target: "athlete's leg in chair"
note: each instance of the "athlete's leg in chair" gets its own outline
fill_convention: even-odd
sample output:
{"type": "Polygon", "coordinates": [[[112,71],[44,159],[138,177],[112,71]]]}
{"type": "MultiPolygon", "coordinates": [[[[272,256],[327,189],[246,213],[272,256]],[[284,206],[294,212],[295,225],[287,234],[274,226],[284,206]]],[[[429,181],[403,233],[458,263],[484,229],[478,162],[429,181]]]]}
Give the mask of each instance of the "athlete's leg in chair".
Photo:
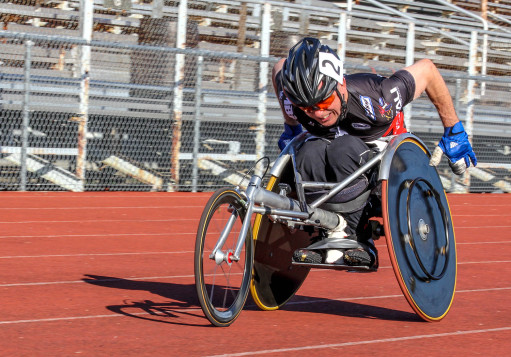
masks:
{"type": "MultiPolygon", "coordinates": [[[[340,182],[356,170],[367,161],[370,149],[361,139],[346,135],[333,140],[317,139],[307,142],[297,155],[297,165],[303,179],[307,181],[332,182],[340,182]]],[[[325,257],[324,262],[329,263],[342,263],[342,256],[348,253],[346,262],[352,265],[371,265],[376,259],[376,250],[365,232],[367,226],[367,222],[365,210],[366,202],[357,202],[360,206],[347,213],[339,214],[340,221],[339,226],[332,230],[327,232],[328,236],[323,245],[319,242],[296,252],[295,260],[307,262],[318,262],[320,254],[325,257]],[[347,238],[360,242],[356,250],[335,249],[329,248],[335,246],[334,239],[347,238]]],[[[368,182],[366,177],[361,176],[334,198],[336,202],[341,203],[353,200],[368,189],[368,182]]],[[[340,246],[346,246],[346,239],[340,246]]]]}

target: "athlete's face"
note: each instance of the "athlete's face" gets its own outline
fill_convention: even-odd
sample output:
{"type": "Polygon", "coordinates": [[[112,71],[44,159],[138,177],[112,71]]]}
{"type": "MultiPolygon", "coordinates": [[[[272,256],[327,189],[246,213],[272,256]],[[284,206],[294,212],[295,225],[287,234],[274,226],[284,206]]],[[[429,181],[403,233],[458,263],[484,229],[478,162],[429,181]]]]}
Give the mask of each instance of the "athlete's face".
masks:
{"type": "Polygon", "coordinates": [[[338,118],[341,113],[341,102],[339,96],[335,90],[330,98],[329,96],[328,98],[312,107],[305,108],[301,108],[306,114],[308,116],[316,121],[320,124],[327,127],[336,124],[338,118]]]}

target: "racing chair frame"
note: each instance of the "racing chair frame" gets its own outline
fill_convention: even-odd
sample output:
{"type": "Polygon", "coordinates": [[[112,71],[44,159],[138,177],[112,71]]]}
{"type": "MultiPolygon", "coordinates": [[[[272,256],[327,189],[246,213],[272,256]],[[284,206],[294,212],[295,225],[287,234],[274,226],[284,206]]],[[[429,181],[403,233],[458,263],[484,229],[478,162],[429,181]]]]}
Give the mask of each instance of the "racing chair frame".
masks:
{"type": "Polygon", "coordinates": [[[249,289],[257,305],[264,310],[274,310],[284,305],[296,292],[312,267],[335,269],[371,271],[369,267],[352,267],[335,265],[294,263],[291,258],[294,250],[309,245],[312,231],[334,229],[339,223],[338,214],[322,207],[361,175],[377,167],[377,185],[381,193],[383,227],[392,264],[401,289],[414,311],[426,321],[437,321],[443,318],[449,309],[453,299],[456,276],[454,235],[447,201],[436,170],[428,165],[430,153],[420,139],[409,133],[384,138],[374,143],[374,155],[369,161],[340,183],[331,183],[302,181],[296,167],[295,154],[308,136],[304,133],[292,140],[282,152],[271,169],[268,184],[263,188],[263,177],[253,174],[245,191],[238,187],[218,190],[207,203],[199,224],[195,252],[195,275],[197,292],[201,306],[207,318],[216,326],[228,326],[236,319],[243,308],[249,289]],[[290,164],[292,168],[297,200],[289,197],[289,185],[279,185],[279,178],[290,164]],[[308,204],[305,197],[305,188],[329,190],[308,204]]]}

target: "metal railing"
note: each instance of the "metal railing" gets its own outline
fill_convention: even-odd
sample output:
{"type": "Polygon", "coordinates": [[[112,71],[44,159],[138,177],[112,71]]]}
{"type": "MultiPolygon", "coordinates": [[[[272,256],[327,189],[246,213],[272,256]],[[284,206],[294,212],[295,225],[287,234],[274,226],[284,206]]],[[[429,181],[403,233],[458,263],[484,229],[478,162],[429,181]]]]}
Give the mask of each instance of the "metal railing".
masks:
{"type": "MultiPolygon", "coordinates": [[[[167,46],[101,41],[87,38],[41,35],[0,30],[0,37],[5,45],[0,52],[4,63],[0,67],[0,103],[3,118],[0,124],[1,167],[0,187],[11,190],[62,189],[81,191],[110,189],[171,190],[208,190],[238,177],[262,156],[276,157],[278,152],[275,144],[281,131],[281,113],[271,85],[269,67],[279,59],[271,55],[271,48],[279,48],[270,25],[274,12],[289,8],[282,27],[292,19],[292,11],[308,11],[319,18],[337,19],[339,26],[333,26],[328,36],[322,27],[309,26],[310,34],[320,34],[325,43],[353,52],[361,44],[355,40],[358,34],[350,30],[349,19],[372,18],[367,12],[341,9],[324,13],[314,7],[277,2],[249,1],[254,9],[259,5],[261,21],[257,37],[259,55],[167,46]],[[92,55],[84,58],[77,49],[88,47],[92,55]],[[90,61],[89,70],[83,70],[83,61],[90,61]]],[[[508,94],[511,82],[507,77],[477,75],[479,32],[472,31],[470,46],[465,50],[468,72],[442,69],[443,74],[454,98],[458,114],[466,124],[481,164],[461,180],[451,176],[446,165],[439,167],[449,191],[509,191],[508,175],[511,149],[507,144],[511,136],[508,94]],[[475,89],[483,80],[488,86],[487,95],[475,89]]],[[[414,57],[429,56],[417,50],[417,33],[423,35],[432,24],[406,17],[398,18],[379,14],[378,20],[406,25],[405,36],[390,36],[406,49],[401,64],[380,60],[362,61],[350,54],[344,58],[347,72],[376,71],[385,75],[411,62],[414,57]],[[405,24],[414,23],[412,30],[405,24]]],[[[427,99],[421,98],[410,107],[408,126],[433,147],[443,130],[435,109],[427,99]]],[[[503,42],[510,34],[491,32],[503,42]]],[[[397,51],[393,49],[379,51],[390,57],[397,51]]],[[[162,11],[178,13],[180,9],[164,7],[162,11]]]]}

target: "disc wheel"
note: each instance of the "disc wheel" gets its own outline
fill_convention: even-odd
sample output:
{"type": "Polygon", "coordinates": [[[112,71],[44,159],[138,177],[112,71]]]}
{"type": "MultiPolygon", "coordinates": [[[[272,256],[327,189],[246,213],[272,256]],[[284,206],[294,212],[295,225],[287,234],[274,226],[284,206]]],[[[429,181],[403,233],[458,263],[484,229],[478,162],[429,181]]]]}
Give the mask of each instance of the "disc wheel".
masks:
{"type": "Polygon", "coordinates": [[[425,148],[417,140],[407,139],[399,144],[393,156],[388,179],[382,182],[382,210],[388,249],[392,265],[398,282],[405,297],[415,312],[425,321],[439,321],[448,313],[453,300],[457,275],[454,233],[447,199],[440,179],[434,167],[429,166],[429,157],[425,148]]]}
{"type": "MultiPolygon", "coordinates": [[[[296,266],[292,265],[292,258],[295,250],[310,245],[310,235],[302,230],[291,231],[286,225],[273,223],[266,215],[256,215],[253,232],[255,245],[253,275],[250,289],[253,300],[260,309],[267,311],[277,310],[283,306],[295,295],[310,271],[310,267],[296,266]]],[[[266,189],[277,193],[279,178],[272,176],[269,181],[266,189]]]]}
{"type": "Polygon", "coordinates": [[[236,319],[242,310],[248,295],[252,273],[253,259],[253,244],[251,228],[247,233],[243,247],[238,260],[233,259],[233,255],[246,211],[243,198],[235,191],[231,189],[220,189],[214,193],[207,203],[200,220],[196,238],[194,264],[196,289],[201,307],[205,315],[214,326],[228,326],[236,319]],[[222,233],[226,235],[225,241],[213,255],[213,251],[222,233]],[[231,226],[229,230],[225,228],[231,226]]]}

